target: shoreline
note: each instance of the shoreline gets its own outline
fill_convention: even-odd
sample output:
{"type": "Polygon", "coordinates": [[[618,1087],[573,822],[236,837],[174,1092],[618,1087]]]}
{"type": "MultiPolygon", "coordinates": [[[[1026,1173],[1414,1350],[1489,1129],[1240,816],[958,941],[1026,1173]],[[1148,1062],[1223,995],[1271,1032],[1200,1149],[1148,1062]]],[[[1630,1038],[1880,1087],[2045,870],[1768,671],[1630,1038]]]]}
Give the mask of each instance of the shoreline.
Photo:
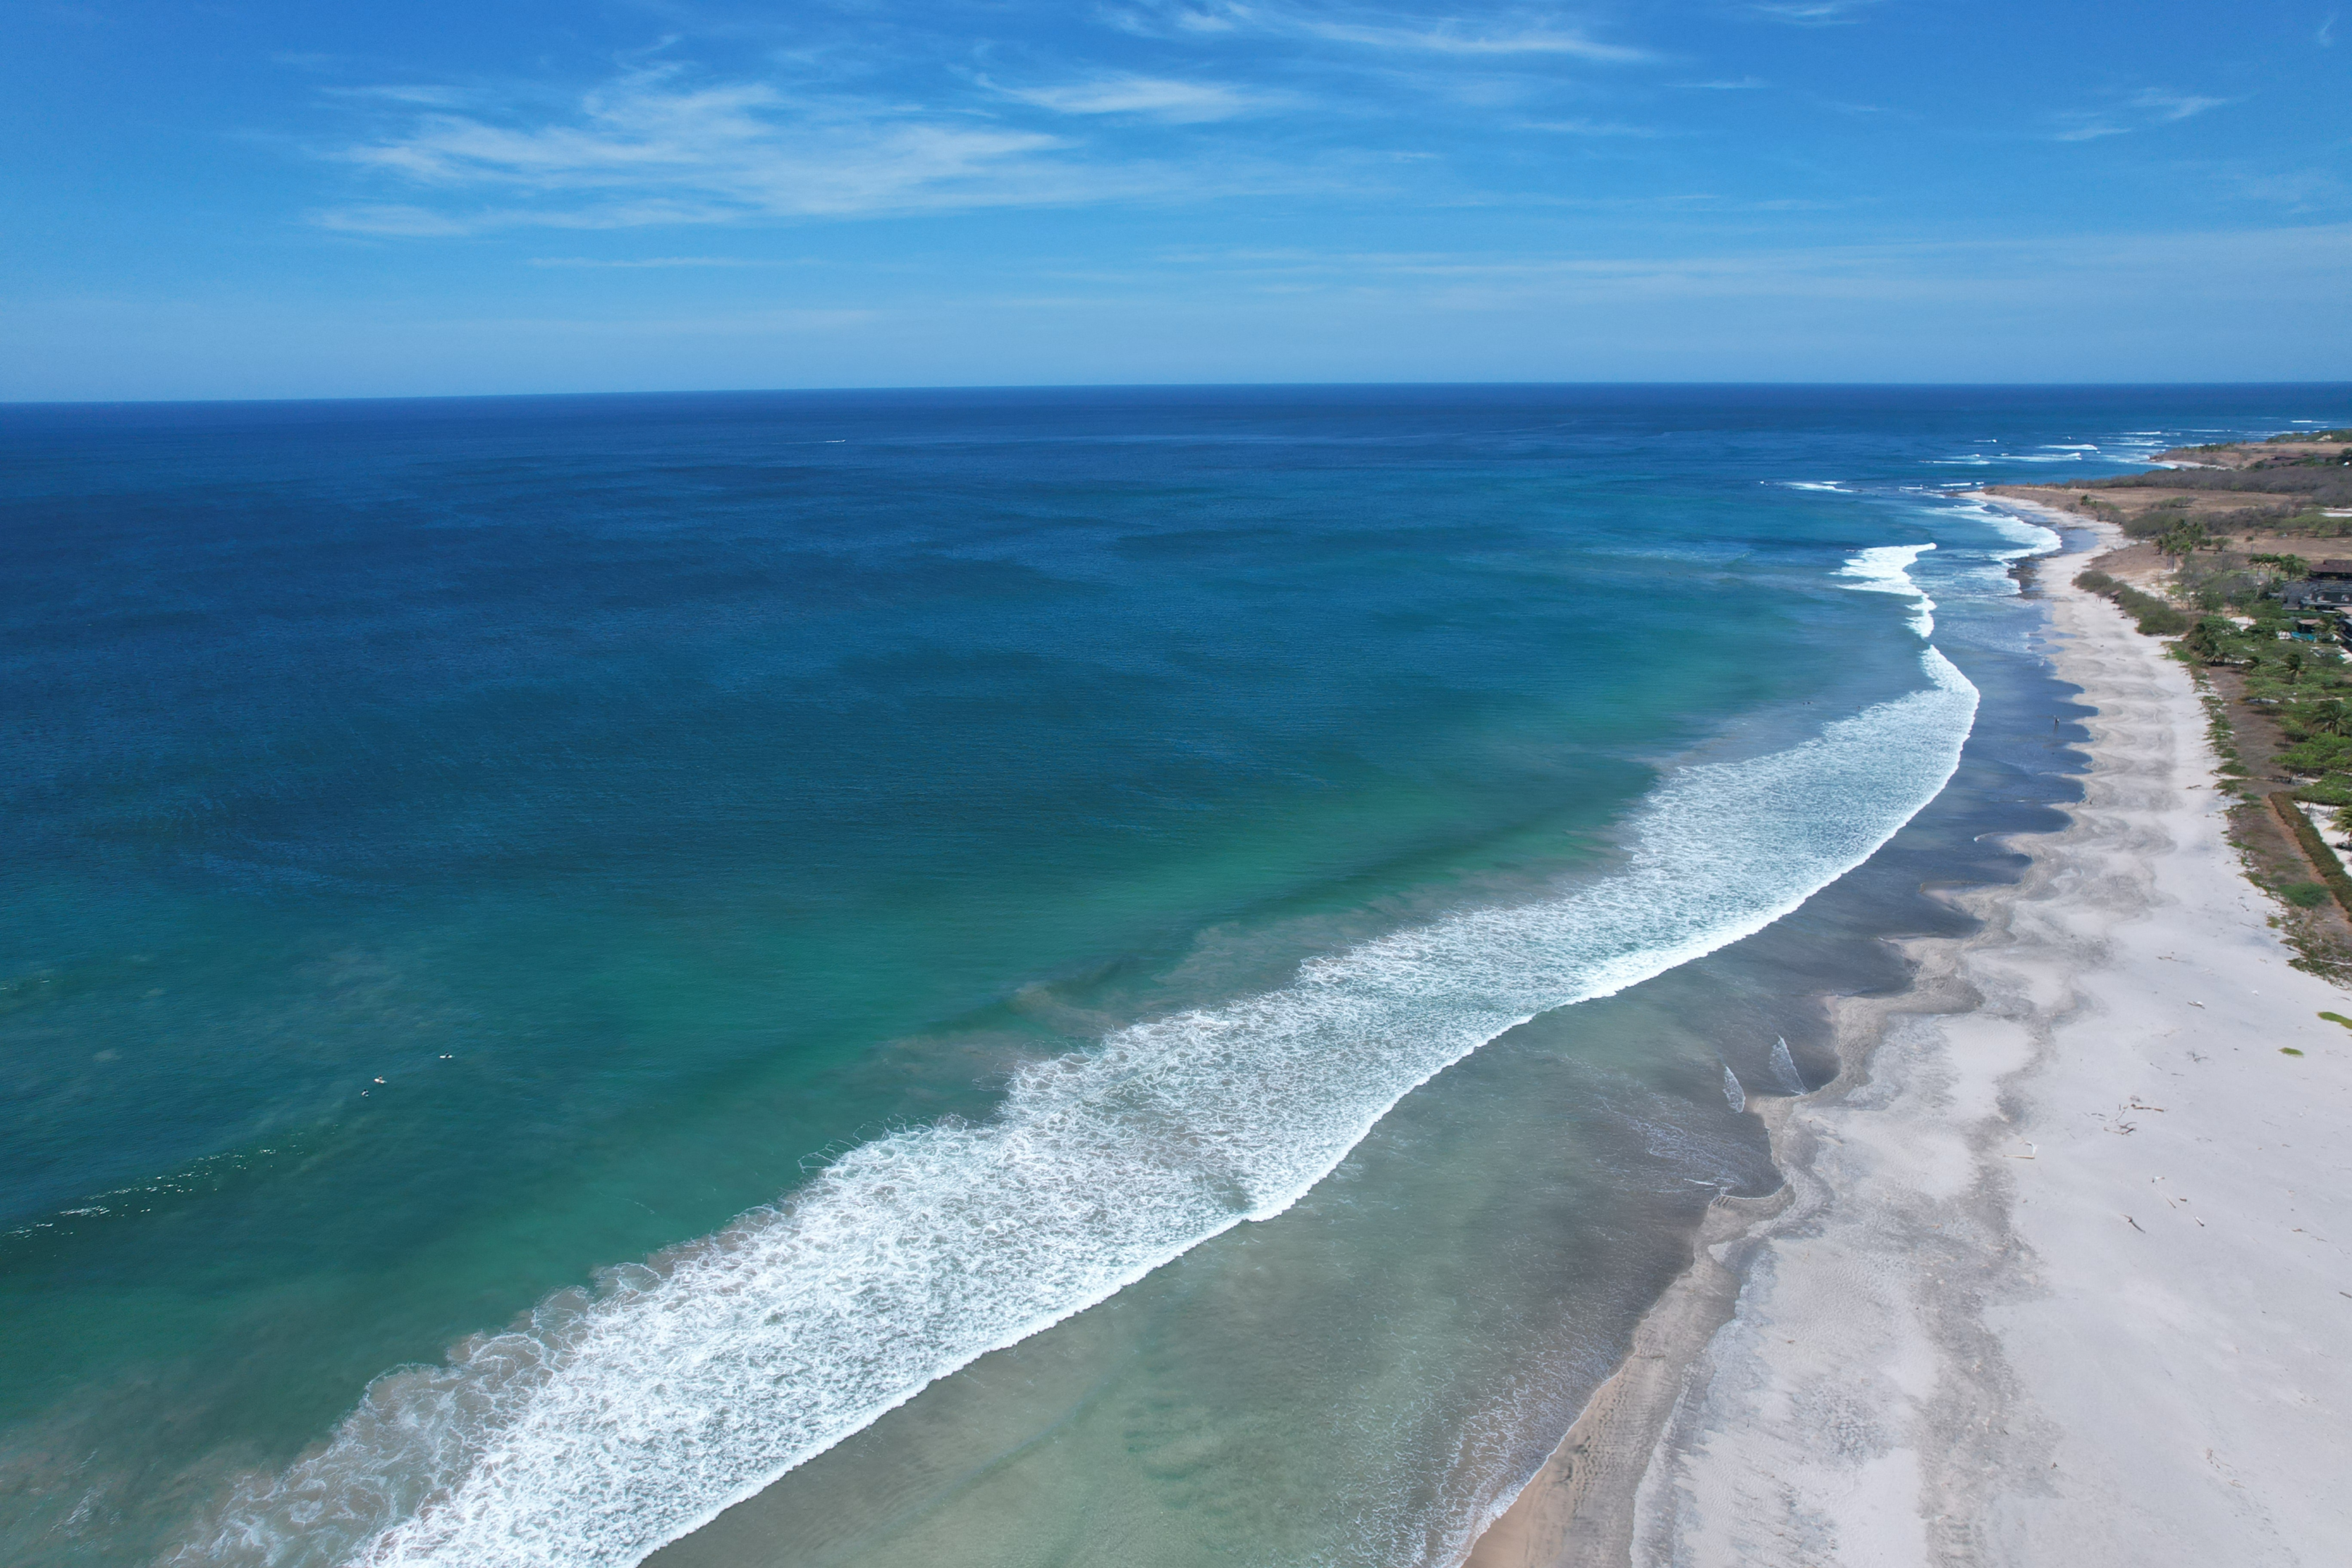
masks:
{"type": "MultiPolygon", "coordinates": [[[[2322,1414],[2352,1404],[2352,1365],[2335,1345],[2352,1321],[2352,1036],[2315,1016],[2346,1001],[2336,986],[2298,971],[2229,840],[2198,695],[2188,671],[2071,578],[2116,541],[2105,528],[2094,547],[2042,558],[2049,658],[2094,709],[2084,798],[2065,830],[2016,840],[2032,862],[2021,882],[1956,894],[1980,931],[1898,944],[1917,969],[1906,993],[1837,1003],[1838,1079],[1806,1098],[1758,1100],[1784,1187],[1768,1198],[1717,1201],[1687,1270],[1641,1321],[1625,1362],[1595,1393],[1561,1444],[1465,1557],[1465,1568],[1583,1568],[1586,1564],[2038,1562],[2315,1562],[2352,1523],[2352,1508],[2329,1497],[2352,1446],[2322,1414]]],[[[2084,520],[2009,497],[1994,503],[2079,531],[2084,520]]]]}

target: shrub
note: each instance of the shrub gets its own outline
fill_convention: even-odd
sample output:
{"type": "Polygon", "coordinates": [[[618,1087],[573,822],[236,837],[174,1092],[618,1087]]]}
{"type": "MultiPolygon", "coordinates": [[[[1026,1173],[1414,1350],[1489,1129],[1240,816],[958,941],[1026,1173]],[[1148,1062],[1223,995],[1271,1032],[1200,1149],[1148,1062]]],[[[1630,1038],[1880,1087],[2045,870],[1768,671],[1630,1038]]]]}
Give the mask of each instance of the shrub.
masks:
{"type": "Polygon", "coordinates": [[[2214,664],[2225,662],[2231,655],[2230,643],[2237,629],[2230,621],[2215,616],[2208,616],[2198,621],[2184,639],[2183,646],[2188,652],[2201,662],[2214,664]]]}
{"type": "Polygon", "coordinates": [[[2295,772],[2319,773],[2352,771],[2352,740],[2336,736],[2315,736],[2280,751],[2275,757],[2280,763],[2295,772]]]}
{"type": "Polygon", "coordinates": [[[2352,913],[2352,877],[2348,877],[2317,829],[2288,793],[2281,792],[2269,795],[2269,803],[2276,817],[2300,848],[2309,865],[2320,879],[2317,883],[2299,882],[2281,889],[2281,895],[2306,909],[2318,901],[2304,902],[2294,890],[2318,885],[2324,893],[2333,893],[2336,902],[2348,913],[2352,913]]]}
{"type": "Polygon", "coordinates": [[[2088,569],[2076,576],[2076,586],[2109,598],[2135,621],[2140,632],[2153,636],[2173,636],[2187,632],[2192,624],[2189,616],[2167,602],[2120,583],[2105,573],[2088,569]]]}
{"type": "Polygon", "coordinates": [[[2171,636],[2188,632],[2191,623],[2188,615],[2166,602],[2130,587],[2118,585],[2112,596],[2119,607],[2135,621],[2140,633],[2152,636],[2171,636]]]}

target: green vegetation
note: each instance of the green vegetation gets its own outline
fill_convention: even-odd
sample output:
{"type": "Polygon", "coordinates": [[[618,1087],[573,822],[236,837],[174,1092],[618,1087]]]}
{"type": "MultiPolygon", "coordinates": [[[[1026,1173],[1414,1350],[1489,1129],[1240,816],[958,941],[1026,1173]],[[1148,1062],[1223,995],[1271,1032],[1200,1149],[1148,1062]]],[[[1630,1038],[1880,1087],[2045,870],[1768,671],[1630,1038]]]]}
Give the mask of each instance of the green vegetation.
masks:
{"type": "Polygon", "coordinates": [[[2309,563],[2297,555],[2258,554],[2244,556],[2221,554],[2205,563],[2189,556],[2179,559],[2176,574],[2176,592],[2181,600],[2208,614],[2227,610],[2253,615],[2275,593],[2282,583],[2308,576],[2309,563]]]}
{"type": "Polygon", "coordinates": [[[2292,1047],[2279,1047],[2280,1053],[2294,1057],[2302,1057],[2305,1053],[2297,1048],[2292,1047]]]}
{"type": "Polygon", "coordinates": [[[2270,798],[2274,811],[2322,880],[2317,884],[2304,882],[2288,884],[2279,889],[2280,895],[2299,908],[2314,908],[2323,900],[2299,896],[2304,889],[2321,885],[2324,894],[2331,892],[2347,914],[2352,914],[2352,877],[2347,875],[2314,825],[2301,809],[2293,792],[2280,792],[2270,798]]]}
{"type": "Polygon", "coordinates": [[[2352,1028],[2352,1019],[2331,1011],[2321,1011],[2316,1016],[2323,1020],[2333,1022],[2348,1028],[2352,1028]]]}
{"type": "MultiPolygon", "coordinates": [[[[2234,730],[2228,718],[2226,706],[2200,670],[2195,675],[2200,700],[2207,711],[2209,739],[2221,763],[2219,773],[2232,781],[2242,781],[2250,774],[2237,748],[2234,730]]],[[[2242,797],[2250,802],[2259,797],[2249,794],[2242,797]]]]}
{"type": "Polygon", "coordinates": [[[2325,885],[2315,882],[2300,882],[2286,885],[2280,889],[2281,896],[2297,908],[2309,909],[2317,907],[2327,900],[2330,893],[2325,885]]]}
{"type": "Polygon", "coordinates": [[[2208,535],[2200,524],[2185,521],[2167,530],[2156,538],[2155,544],[2161,554],[2175,557],[2185,557],[2199,550],[2209,548],[2220,551],[2225,542],[2208,535]]]}
{"type": "Polygon", "coordinates": [[[2120,583],[2105,574],[2095,571],[2085,571],[2075,577],[2075,585],[2111,600],[2134,620],[2139,631],[2150,636],[2176,636],[2189,630],[2192,624],[2186,613],[2163,600],[2120,583]]]}
{"type": "MultiPolygon", "coordinates": [[[[2215,614],[2200,617],[2176,645],[2176,655],[2193,665],[2234,668],[2242,679],[2242,695],[2249,704],[2267,710],[2276,718],[2285,744],[2274,756],[2276,765],[2304,779],[2294,793],[2299,799],[2338,808],[2337,829],[2352,833],[2352,669],[2337,647],[2326,644],[2281,639],[2280,633],[2318,624],[2315,617],[2294,617],[2277,601],[2257,601],[2249,626],[2215,614]]],[[[2216,715],[2215,741],[2225,760],[2225,772],[2243,774],[2222,721],[2216,715]]]]}
{"type": "Polygon", "coordinates": [[[2224,552],[2231,539],[2265,533],[2327,540],[2352,537],[2352,437],[2331,432],[2285,434],[2264,442],[2220,443],[2181,450],[2199,456],[2186,466],[2073,481],[2063,487],[2074,510],[2115,524],[2130,539],[2153,542],[2162,553],[2184,561],[2202,552],[2224,552]]]}
{"type": "Polygon", "coordinates": [[[2087,510],[2106,509],[2104,514],[2119,516],[2119,510],[2102,496],[2152,489],[2192,493],[2170,497],[2126,523],[2132,531],[2156,533],[2185,512],[2194,495],[2245,496],[2244,506],[2227,514],[2209,514],[2202,520],[2212,531],[2242,531],[2254,521],[2274,526],[2275,521],[2322,509],[2352,507],[2352,447],[2347,447],[2345,458],[2283,456],[2247,468],[2195,468],[2159,469],[2076,482],[2069,486],[2087,510]]]}

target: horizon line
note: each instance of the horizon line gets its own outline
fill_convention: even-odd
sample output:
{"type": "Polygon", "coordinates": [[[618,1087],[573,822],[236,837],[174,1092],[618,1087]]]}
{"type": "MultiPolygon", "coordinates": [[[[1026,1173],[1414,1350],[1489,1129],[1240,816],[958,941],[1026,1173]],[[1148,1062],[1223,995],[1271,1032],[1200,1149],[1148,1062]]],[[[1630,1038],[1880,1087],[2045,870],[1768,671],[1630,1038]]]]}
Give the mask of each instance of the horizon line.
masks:
{"type": "Polygon", "coordinates": [[[1538,389],[1900,390],[2140,391],[2208,389],[2352,390],[2352,377],[2344,380],[2022,381],[1592,380],[1242,381],[942,383],[894,384],[614,389],[590,391],[537,391],[94,399],[0,398],[0,411],[440,403],[476,403],[635,398],[908,395],[928,393],[1040,393],[1116,392],[1538,389]]]}

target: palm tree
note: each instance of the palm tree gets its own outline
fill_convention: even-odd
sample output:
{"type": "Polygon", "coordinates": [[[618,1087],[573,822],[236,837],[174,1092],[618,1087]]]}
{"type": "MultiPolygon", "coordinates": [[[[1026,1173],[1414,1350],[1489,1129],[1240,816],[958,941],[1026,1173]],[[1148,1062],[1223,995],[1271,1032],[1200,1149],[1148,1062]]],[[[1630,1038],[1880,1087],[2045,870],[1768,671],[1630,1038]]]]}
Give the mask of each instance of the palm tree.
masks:
{"type": "Polygon", "coordinates": [[[2315,732],[2342,737],[2352,732],[2352,707],[2340,699],[2331,699],[2308,705],[2298,716],[2303,726],[2315,732]]]}

